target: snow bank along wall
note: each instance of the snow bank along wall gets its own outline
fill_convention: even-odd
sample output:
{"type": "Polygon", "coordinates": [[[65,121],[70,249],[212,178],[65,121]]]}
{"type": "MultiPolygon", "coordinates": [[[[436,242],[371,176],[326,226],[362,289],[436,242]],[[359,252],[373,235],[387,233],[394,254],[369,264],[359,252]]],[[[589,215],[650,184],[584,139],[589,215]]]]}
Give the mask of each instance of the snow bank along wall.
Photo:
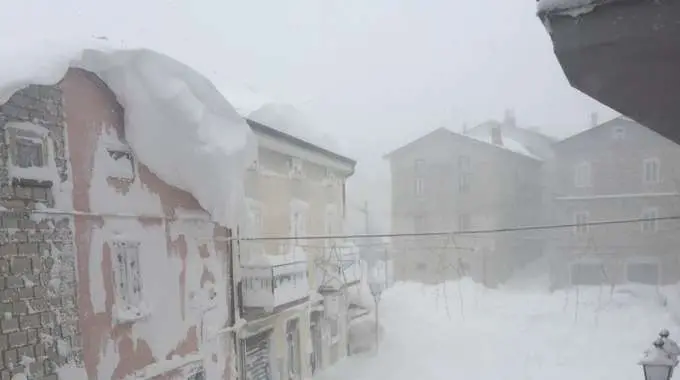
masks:
{"type": "Polygon", "coordinates": [[[28,372],[37,378],[77,380],[81,379],[164,378],[184,378],[204,369],[208,378],[231,378],[232,361],[229,335],[216,333],[230,324],[229,298],[227,230],[214,224],[191,195],[167,185],[136,160],[125,140],[124,112],[111,91],[93,73],[71,68],[62,82],[54,86],[30,86],[16,93],[0,110],[0,310],[0,380],[18,372],[28,372]]]}

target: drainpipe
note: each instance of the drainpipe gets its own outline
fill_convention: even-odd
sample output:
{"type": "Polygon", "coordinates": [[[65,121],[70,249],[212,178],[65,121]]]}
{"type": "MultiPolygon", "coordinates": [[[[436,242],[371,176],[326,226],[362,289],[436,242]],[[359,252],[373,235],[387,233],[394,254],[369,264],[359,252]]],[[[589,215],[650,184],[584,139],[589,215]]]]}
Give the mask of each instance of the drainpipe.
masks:
{"type": "MultiPolygon", "coordinates": [[[[228,276],[231,283],[230,289],[229,314],[229,328],[232,329],[232,343],[235,357],[235,361],[241,377],[243,376],[242,371],[244,370],[242,365],[243,360],[238,339],[238,329],[236,328],[236,308],[239,307],[239,317],[242,305],[241,292],[241,281],[235,281],[234,274],[234,255],[236,254],[236,250],[234,250],[234,244],[233,239],[229,239],[233,236],[231,229],[227,229],[227,238],[229,238],[227,249],[228,276]]],[[[237,225],[237,237],[239,232],[237,225]]]]}

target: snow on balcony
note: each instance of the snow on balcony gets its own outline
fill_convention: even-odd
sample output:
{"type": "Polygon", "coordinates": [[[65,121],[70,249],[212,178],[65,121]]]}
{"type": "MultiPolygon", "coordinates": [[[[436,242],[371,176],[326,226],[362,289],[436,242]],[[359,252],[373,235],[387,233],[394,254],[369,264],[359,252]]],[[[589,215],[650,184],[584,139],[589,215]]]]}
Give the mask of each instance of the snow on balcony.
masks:
{"type": "Polygon", "coordinates": [[[306,299],[309,295],[309,286],[306,260],[281,264],[270,264],[266,263],[247,265],[242,268],[243,288],[243,307],[248,308],[261,308],[267,311],[273,311],[279,307],[306,299]]]}

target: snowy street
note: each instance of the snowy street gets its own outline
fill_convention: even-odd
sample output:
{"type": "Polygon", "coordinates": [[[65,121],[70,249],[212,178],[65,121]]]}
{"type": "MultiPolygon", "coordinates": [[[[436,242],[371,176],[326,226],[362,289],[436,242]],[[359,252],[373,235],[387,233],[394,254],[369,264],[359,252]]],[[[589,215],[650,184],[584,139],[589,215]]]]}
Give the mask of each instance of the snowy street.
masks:
{"type": "Polygon", "coordinates": [[[551,293],[534,289],[489,290],[463,280],[436,287],[412,283],[399,283],[385,293],[381,306],[381,320],[386,333],[378,352],[351,357],[318,376],[323,380],[421,379],[425,380],[454,379],[603,379],[642,379],[642,370],[636,363],[662,327],[667,327],[673,336],[677,329],[654,288],[636,287],[617,287],[612,294],[610,287],[591,287],[551,293]]]}

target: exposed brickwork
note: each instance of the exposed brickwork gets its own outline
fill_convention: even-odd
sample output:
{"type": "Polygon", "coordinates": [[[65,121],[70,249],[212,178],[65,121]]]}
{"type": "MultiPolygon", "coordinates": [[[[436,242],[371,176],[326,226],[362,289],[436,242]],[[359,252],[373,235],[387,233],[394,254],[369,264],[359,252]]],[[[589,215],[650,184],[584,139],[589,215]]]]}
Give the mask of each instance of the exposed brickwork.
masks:
{"type": "Polygon", "coordinates": [[[0,107],[0,380],[5,379],[18,372],[30,372],[32,379],[57,379],[56,369],[65,364],[81,365],[82,357],[81,340],[76,302],[75,256],[71,215],[35,212],[38,203],[50,208],[54,206],[54,184],[39,183],[35,181],[18,181],[9,177],[7,164],[14,147],[8,145],[6,123],[11,122],[30,122],[48,129],[60,182],[69,181],[69,175],[66,155],[61,92],[57,86],[31,86],[18,92],[5,104],[0,107]]]}

